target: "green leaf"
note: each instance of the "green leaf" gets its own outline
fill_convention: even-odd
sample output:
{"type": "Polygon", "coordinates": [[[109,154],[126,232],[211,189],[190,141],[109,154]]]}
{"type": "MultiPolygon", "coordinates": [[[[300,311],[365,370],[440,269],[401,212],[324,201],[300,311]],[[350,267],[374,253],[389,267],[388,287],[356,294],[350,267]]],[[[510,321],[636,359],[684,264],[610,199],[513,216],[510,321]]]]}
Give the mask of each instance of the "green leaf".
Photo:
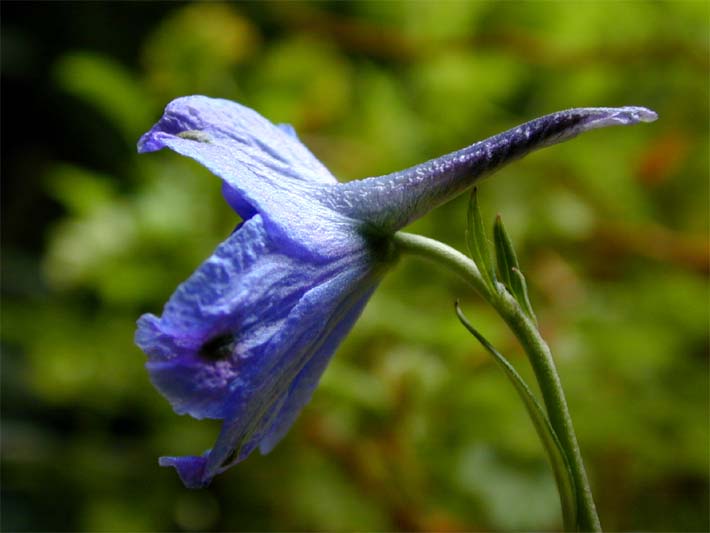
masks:
{"type": "Polygon", "coordinates": [[[488,286],[495,291],[497,279],[494,266],[485,232],[485,228],[480,211],[477,198],[477,188],[473,187],[468,207],[467,220],[466,239],[470,254],[474,262],[478,267],[488,286]]]}
{"type": "Polygon", "coordinates": [[[526,314],[536,323],[538,323],[530,301],[528,293],[526,280],[521,270],[514,266],[511,270],[511,277],[513,288],[513,294],[516,299],[526,314]]]}
{"type": "Polygon", "coordinates": [[[516,254],[511,240],[507,232],[499,214],[495,221],[493,230],[497,264],[501,280],[528,316],[536,322],[536,318],[531,305],[527,289],[527,284],[520,268],[516,254]]]}
{"type": "Polygon", "coordinates": [[[567,457],[546,413],[528,386],[509,361],[488,342],[470,323],[463,313],[457,301],[455,307],[457,316],[463,325],[481,344],[494,358],[511,382],[523,401],[539,437],[546,451],[552,467],[560,496],[565,531],[576,531],[577,507],[576,491],[574,481],[567,457]]]}
{"type": "Polygon", "coordinates": [[[508,289],[512,291],[512,268],[519,268],[518,260],[511,241],[505,229],[500,215],[496,216],[493,230],[498,268],[501,280],[508,289]]]}

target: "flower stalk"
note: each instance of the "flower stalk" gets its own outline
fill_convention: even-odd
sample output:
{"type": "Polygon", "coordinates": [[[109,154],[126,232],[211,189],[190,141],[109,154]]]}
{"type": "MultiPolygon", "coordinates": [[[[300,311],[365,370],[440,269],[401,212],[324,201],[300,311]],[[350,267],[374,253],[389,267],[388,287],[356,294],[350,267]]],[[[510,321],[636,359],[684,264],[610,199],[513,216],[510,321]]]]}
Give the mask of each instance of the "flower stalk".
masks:
{"type": "MultiPolygon", "coordinates": [[[[433,239],[403,232],[397,232],[392,239],[401,252],[426,258],[458,274],[478,292],[497,312],[517,337],[531,362],[540,389],[551,426],[567,459],[571,476],[576,492],[576,531],[601,531],[600,523],[563,389],[550,349],[540,334],[533,320],[501,283],[490,284],[473,261],[453,248],[433,239]]],[[[566,529],[571,528],[565,523],[566,529]]]]}

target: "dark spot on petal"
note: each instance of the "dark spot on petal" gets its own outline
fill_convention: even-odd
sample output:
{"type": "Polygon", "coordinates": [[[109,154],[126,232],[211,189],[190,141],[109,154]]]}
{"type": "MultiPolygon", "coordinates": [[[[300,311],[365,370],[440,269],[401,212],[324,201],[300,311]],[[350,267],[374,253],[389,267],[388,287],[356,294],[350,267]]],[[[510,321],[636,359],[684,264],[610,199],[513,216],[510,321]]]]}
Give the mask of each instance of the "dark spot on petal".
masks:
{"type": "Polygon", "coordinates": [[[210,143],[211,139],[209,135],[203,131],[197,130],[187,130],[177,133],[178,137],[199,142],[206,143],[210,143]]]}
{"type": "Polygon", "coordinates": [[[231,334],[225,334],[213,338],[206,342],[200,349],[199,354],[204,358],[215,361],[225,359],[231,356],[235,348],[236,342],[235,336],[231,334]]]}

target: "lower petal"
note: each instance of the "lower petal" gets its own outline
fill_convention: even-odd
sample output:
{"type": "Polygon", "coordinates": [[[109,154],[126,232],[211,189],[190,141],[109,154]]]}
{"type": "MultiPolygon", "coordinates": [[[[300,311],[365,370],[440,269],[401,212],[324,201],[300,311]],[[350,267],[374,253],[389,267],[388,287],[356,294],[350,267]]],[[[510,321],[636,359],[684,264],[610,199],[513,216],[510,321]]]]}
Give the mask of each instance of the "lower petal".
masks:
{"type": "Polygon", "coordinates": [[[324,340],[320,348],[295,378],[288,390],[286,398],[259,444],[259,449],[262,454],[268,454],[286,434],[297,418],[303,408],[310,400],[315,389],[333,354],[362,312],[374,289],[373,286],[351,309],[342,320],[324,340]]]}
{"type": "Polygon", "coordinates": [[[257,388],[237,388],[228,402],[234,409],[225,420],[222,430],[210,454],[204,476],[208,479],[243,460],[257,447],[262,447],[263,453],[269,452],[285,434],[311,396],[327,364],[342,340],[352,327],[367,302],[379,279],[379,273],[361,265],[336,276],[308,292],[293,309],[283,327],[263,349],[257,388]]]}
{"type": "Polygon", "coordinates": [[[145,315],[139,319],[135,341],[150,358],[146,365],[153,383],[170,402],[178,414],[189,414],[196,418],[224,418],[224,400],[240,385],[241,376],[249,376],[260,362],[252,357],[261,345],[268,343],[288,315],[290,309],[317,281],[324,267],[289,257],[274,250],[259,215],[255,215],[242,224],[175,292],[166,305],[161,317],[145,315]]]}
{"type": "Polygon", "coordinates": [[[190,456],[176,457],[166,456],[159,459],[159,466],[171,466],[175,468],[185,487],[193,489],[202,488],[208,484],[203,481],[204,477],[204,472],[207,460],[205,456],[190,456]]]}

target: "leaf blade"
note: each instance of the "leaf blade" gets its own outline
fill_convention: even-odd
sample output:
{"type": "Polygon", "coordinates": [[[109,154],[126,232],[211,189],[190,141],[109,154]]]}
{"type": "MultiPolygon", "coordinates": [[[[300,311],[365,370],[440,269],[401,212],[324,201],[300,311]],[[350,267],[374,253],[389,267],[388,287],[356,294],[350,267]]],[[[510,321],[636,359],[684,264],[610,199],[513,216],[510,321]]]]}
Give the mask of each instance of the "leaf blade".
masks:
{"type": "Polygon", "coordinates": [[[509,361],[488,342],[470,323],[463,313],[457,301],[454,308],[458,318],[462,324],[494,358],[506,375],[520,396],[529,414],[534,427],[547,453],[557,483],[561,504],[565,531],[577,531],[577,501],[575,484],[566,454],[544,410],[528,386],[509,361]]]}
{"type": "Polygon", "coordinates": [[[497,279],[488,241],[485,232],[485,228],[478,203],[477,188],[474,186],[469,201],[467,216],[466,241],[471,257],[478,267],[488,286],[495,292],[497,279]]]}
{"type": "Polygon", "coordinates": [[[494,242],[496,253],[496,258],[499,274],[504,284],[524,311],[533,321],[538,322],[531,305],[526,281],[519,264],[517,256],[511,239],[506,230],[500,215],[497,215],[494,225],[494,242]]]}

